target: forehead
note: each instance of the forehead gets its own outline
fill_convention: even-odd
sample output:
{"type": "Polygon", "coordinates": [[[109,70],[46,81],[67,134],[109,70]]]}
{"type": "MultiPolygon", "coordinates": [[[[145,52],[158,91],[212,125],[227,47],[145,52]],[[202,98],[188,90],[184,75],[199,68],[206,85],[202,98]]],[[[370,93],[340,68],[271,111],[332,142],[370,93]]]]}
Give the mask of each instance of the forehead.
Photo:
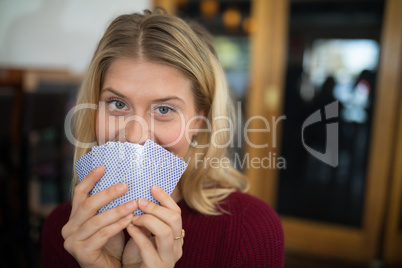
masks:
{"type": "Polygon", "coordinates": [[[156,97],[162,97],[167,94],[173,94],[180,95],[184,97],[192,96],[191,89],[191,81],[180,71],[170,66],[149,61],[121,58],[113,61],[108,68],[105,74],[102,89],[111,88],[120,92],[123,94],[152,95],[156,97]]]}

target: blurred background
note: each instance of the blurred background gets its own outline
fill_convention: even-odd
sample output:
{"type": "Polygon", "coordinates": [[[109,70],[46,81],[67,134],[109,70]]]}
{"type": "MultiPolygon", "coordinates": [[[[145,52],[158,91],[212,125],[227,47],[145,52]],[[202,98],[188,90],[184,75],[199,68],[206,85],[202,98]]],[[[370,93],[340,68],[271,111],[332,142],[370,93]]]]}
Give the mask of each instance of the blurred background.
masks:
{"type": "Polygon", "coordinates": [[[264,169],[237,165],[252,181],[250,193],[270,204],[280,215],[285,233],[286,255],[284,267],[402,267],[402,31],[401,0],[120,0],[111,1],[103,0],[0,0],[0,113],[2,125],[0,129],[0,267],[41,267],[40,240],[43,221],[55,206],[69,198],[73,147],[65,137],[64,122],[66,114],[74,105],[77,92],[95,47],[106,27],[118,15],[160,6],[185,19],[197,22],[212,33],[220,62],[224,68],[237,109],[239,129],[234,152],[246,157],[266,160],[264,169]],[[269,126],[257,119],[246,121],[254,116],[262,116],[268,120],[269,126]],[[244,125],[260,131],[244,132],[244,125]],[[266,145],[259,149],[247,142],[248,138],[254,145],[266,145]],[[313,123],[305,124],[313,114],[315,119],[313,123]],[[329,155],[332,162],[322,160],[329,155]],[[326,136],[336,137],[330,141],[326,136]]]}

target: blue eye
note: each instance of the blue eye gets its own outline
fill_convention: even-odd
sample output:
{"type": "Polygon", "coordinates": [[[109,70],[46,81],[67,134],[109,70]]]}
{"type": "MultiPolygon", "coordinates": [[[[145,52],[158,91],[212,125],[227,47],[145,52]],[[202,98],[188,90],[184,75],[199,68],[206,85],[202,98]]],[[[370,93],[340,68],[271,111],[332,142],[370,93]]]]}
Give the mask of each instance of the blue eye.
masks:
{"type": "Polygon", "coordinates": [[[172,108],[166,106],[163,106],[156,108],[156,112],[162,114],[166,114],[173,110],[172,108]]]}

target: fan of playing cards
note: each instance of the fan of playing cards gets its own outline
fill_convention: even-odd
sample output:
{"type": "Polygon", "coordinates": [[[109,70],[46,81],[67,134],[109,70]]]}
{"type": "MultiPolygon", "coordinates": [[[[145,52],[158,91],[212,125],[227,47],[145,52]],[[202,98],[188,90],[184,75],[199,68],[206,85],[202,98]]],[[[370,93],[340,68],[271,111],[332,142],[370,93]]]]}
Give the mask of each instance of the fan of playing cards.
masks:
{"type": "MultiPolygon", "coordinates": [[[[90,193],[91,196],[115,184],[123,182],[128,183],[128,192],[102,208],[97,212],[100,213],[129,201],[144,198],[158,204],[151,194],[150,190],[153,185],[157,185],[169,194],[172,193],[187,166],[186,162],[159,145],[148,139],[144,145],[130,143],[110,142],[100,146],[94,146],[90,152],[80,158],[75,164],[78,176],[80,181],[92,170],[100,165],[104,165],[105,171],[103,176],[96,184],[90,193]]],[[[141,210],[138,209],[133,213],[137,215],[144,214],[141,210]]]]}

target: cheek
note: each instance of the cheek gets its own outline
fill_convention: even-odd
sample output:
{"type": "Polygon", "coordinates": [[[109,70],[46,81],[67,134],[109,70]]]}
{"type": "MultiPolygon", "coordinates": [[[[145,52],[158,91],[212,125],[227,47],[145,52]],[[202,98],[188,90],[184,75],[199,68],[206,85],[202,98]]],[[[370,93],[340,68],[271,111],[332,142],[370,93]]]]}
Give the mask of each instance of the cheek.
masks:
{"type": "Polygon", "coordinates": [[[164,146],[171,152],[180,157],[183,157],[187,151],[189,147],[189,143],[186,137],[186,133],[185,128],[180,126],[180,123],[161,124],[155,127],[154,135],[156,142],[164,146]]]}
{"type": "Polygon", "coordinates": [[[109,141],[115,140],[118,135],[119,131],[118,121],[113,117],[110,117],[106,115],[98,110],[96,117],[96,135],[97,141],[99,145],[105,144],[108,140],[109,141]]]}
{"type": "Polygon", "coordinates": [[[167,124],[160,124],[157,126],[155,126],[155,129],[154,133],[155,135],[161,143],[161,144],[175,146],[176,143],[180,143],[180,141],[184,139],[185,141],[185,135],[184,128],[182,128],[179,124],[173,123],[175,124],[169,123],[171,124],[165,123],[167,124]]]}

